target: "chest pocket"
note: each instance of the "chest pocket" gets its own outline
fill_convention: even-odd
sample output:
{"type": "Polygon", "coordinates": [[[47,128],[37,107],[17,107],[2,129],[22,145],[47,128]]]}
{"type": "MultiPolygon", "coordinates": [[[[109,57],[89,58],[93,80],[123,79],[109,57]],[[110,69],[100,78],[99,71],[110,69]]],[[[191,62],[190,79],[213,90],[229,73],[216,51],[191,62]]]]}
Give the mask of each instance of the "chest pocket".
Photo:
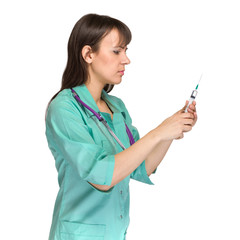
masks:
{"type": "Polygon", "coordinates": [[[102,224],[88,224],[73,222],[66,221],[62,221],[60,227],[60,232],[61,240],[104,240],[105,230],[106,230],[106,226],[102,224]]]}

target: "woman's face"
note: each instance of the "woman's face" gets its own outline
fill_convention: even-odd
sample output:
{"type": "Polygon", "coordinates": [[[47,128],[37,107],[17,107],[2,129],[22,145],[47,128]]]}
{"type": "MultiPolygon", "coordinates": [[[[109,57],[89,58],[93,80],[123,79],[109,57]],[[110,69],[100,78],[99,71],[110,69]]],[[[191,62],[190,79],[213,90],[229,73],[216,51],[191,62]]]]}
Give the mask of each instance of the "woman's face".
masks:
{"type": "Polygon", "coordinates": [[[100,43],[99,50],[92,54],[92,62],[89,66],[89,70],[90,78],[101,82],[105,87],[105,84],[119,84],[121,81],[124,74],[125,69],[125,65],[129,64],[130,61],[126,54],[127,46],[119,46],[119,35],[118,30],[114,29],[102,39],[100,43]]]}

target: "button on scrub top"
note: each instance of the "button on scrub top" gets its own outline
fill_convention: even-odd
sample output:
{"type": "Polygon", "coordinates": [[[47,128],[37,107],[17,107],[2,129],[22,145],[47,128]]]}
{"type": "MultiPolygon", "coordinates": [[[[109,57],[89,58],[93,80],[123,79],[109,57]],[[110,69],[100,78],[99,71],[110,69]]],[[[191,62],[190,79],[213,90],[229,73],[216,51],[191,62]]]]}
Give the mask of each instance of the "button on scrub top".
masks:
{"type": "MultiPolygon", "coordinates": [[[[79,104],[74,98],[70,89],[65,89],[58,94],[56,98],[52,101],[48,109],[46,121],[46,135],[49,147],[55,159],[55,163],[58,173],[59,190],[55,204],[49,240],[124,240],[129,223],[129,184],[130,178],[149,184],[153,184],[150,180],[146,171],[144,162],[134,171],[130,175],[106,192],[94,188],[90,183],[105,185],[110,185],[112,181],[115,159],[114,155],[123,150],[105,127],[91,112],[79,104]]],[[[128,112],[124,104],[121,100],[102,91],[102,98],[106,102],[113,112],[113,121],[109,113],[101,113],[85,84],[74,88],[81,100],[103,116],[113,131],[119,138],[127,149],[130,145],[124,122],[127,124],[133,135],[136,142],[139,138],[138,130],[132,126],[132,122],[128,112]]]]}

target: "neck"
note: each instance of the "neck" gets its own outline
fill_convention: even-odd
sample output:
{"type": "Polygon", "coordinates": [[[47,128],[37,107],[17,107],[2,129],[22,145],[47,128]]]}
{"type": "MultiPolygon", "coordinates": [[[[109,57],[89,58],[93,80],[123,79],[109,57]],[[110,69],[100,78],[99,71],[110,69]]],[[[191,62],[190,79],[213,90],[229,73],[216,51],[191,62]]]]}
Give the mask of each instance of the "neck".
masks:
{"type": "Polygon", "coordinates": [[[91,94],[93,98],[97,105],[98,104],[101,102],[101,97],[102,91],[104,87],[103,84],[99,83],[93,83],[93,82],[88,80],[85,84],[91,94]]]}

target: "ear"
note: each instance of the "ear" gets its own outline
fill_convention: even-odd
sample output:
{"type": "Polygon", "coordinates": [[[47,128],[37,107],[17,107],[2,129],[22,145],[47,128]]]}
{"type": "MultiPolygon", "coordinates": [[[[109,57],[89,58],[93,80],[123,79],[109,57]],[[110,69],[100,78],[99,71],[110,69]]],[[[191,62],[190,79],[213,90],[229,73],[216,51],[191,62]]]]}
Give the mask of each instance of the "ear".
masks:
{"type": "Polygon", "coordinates": [[[85,61],[90,64],[90,62],[91,64],[93,59],[91,58],[93,57],[92,54],[93,54],[92,49],[89,45],[85,45],[82,49],[82,56],[85,61]]]}

